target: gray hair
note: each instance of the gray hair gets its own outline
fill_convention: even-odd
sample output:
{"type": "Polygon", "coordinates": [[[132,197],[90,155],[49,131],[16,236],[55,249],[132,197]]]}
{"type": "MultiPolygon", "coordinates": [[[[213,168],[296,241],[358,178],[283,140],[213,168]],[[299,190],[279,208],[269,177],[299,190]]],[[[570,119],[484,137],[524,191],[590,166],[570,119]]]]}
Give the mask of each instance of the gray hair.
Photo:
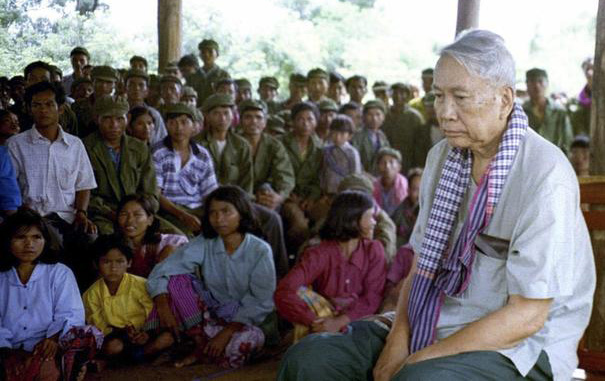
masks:
{"type": "Polygon", "coordinates": [[[440,50],[440,57],[447,55],[453,58],[464,67],[472,74],[488,80],[497,85],[510,86],[514,91],[516,80],[515,62],[502,37],[490,31],[474,29],[476,30],[468,30],[460,33],[454,42],[440,50]]]}

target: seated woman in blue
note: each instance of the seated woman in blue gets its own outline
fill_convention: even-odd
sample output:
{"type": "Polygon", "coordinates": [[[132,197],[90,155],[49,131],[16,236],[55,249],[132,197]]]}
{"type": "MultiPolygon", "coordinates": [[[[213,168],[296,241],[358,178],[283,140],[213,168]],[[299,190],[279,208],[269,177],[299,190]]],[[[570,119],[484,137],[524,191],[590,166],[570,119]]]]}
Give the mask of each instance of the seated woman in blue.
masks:
{"type": "MultiPolygon", "coordinates": [[[[0,254],[0,373],[0,379],[17,380],[58,380],[62,374],[59,365],[66,362],[61,357],[69,348],[66,338],[75,336],[72,328],[84,325],[84,309],[75,278],[71,270],[63,264],[57,263],[56,254],[49,249],[49,233],[39,214],[34,211],[26,209],[9,216],[2,226],[0,233],[2,244],[0,254]]],[[[102,342],[102,336],[97,339],[102,342]]]]}
{"type": "Polygon", "coordinates": [[[236,186],[222,186],[210,193],[205,200],[202,224],[202,234],[178,249],[169,257],[155,266],[148,279],[147,287],[155,305],[148,322],[147,329],[158,327],[154,319],[158,318],[159,326],[171,332],[176,336],[182,331],[195,338],[197,347],[193,354],[174,364],[179,367],[203,360],[210,361],[224,367],[236,368],[243,365],[250,355],[264,345],[264,334],[258,326],[274,310],[273,295],[276,285],[276,278],[271,248],[267,243],[253,234],[259,232],[253,209],[246,193],[236,186]]]}

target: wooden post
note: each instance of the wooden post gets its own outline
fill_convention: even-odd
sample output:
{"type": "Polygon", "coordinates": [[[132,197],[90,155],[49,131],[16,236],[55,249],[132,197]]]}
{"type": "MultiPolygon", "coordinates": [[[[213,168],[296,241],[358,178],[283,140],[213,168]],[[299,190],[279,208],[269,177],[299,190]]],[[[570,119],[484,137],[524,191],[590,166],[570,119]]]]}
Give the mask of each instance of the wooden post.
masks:
{"type": "Polygon", "coordinates": [[[180,59],[181,53],[182,29],[182,0],[158,0],[158,50],[159,54],[158,61],[158,72],[161,74],[169,62],[180,59]]]}
{"type": "Polygon", "coordinates": [[[591,175],[605,175],[605,89],[603,88],[605,85],[605,0],[599,0],[596,29],[596,43],[594,61],[594,69],[592,91],[591,130],[591,167],[590,169],[591,175]]]}
{"type": "Polygon", "coordinates": [[[480,0],[458,0],[457,18],[456,31],[457,36],[461,31],[471,28],[477,28],[479,24],[480,0]]]}

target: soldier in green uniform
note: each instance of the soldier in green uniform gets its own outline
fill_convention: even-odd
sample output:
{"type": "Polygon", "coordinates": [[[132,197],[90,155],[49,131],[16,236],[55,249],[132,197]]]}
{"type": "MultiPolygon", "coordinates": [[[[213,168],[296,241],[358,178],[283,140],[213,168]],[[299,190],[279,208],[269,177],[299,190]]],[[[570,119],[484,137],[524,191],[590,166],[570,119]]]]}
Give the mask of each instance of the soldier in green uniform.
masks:
{"type": "Polygon", "coordinates": [[[252,99],[252,86],[249,80],[245,78],[237,79],[236,78],[235,83],[237,88],[237,92],[235,102],[238,106],[242,101],[252,99]]]}
{"type": "Polygon", "coordinates": [[[144,57],[136,55],[135,55],[130,58],[129,63],[131,69],[145,71],[143,72],[148,72],[148,62],[144,57]]]}
{"type": "Polygon", "coordinates": [[[428,116],[425,109],[424,105],[425,105],[424,99],[428,93],[432,91],[433,76],[434,68],[427,68],[422,71],[421,76],[422,86],[424,93],[423,97],[417,97],[409,101],[410,106],[414,108],[420,112],[425,120],[426,120],[428,116]]]}
{"type": "Polygon", "coordinates": [[[328,97],[332,99],[337,105],[339,108],[343,104],[346,93],[345,79],[342,75],[336,72],[331,72],[330,77],[328,93],[328,97]]]}
{"type": "Polygon", "coordinates": [[[113,94],[118,79],[118,75],[116,70],[109,66],[104,65],[93,67],[91,74],[94,90],[93,95],[87,98],[76,102],[71,106],[77,118],[78,128],[78,136],[82,138],[97,130],[97,119],[94,113],[94,106],[96,99],[113,94]]]}
{"type": "Polygon", "coordinates": [[[219,46],[217,42],[211,39],[205,39],[198,44],[200,55],[203,62],[203,65],[196,74],[198,78],[192,83],[190,85],[195,88],[198,93],[198,105],[201,105],[214,91],[213,85],[221,79],[230,77],[228,73],[217,65],[216,61],[219,56],[219,46]]]}
{"type": "Polygon", "coordinates": [[[262,77],[258,83],[258,94],[260,98],[267,106],[267,112],[272,115],[279,111],[280,107],[279,103],[277,101],[277,96],[279,88],[279,81],[274,77],[262,77]]]}
{"type": "Polygon", "coordinates": [[[237,185],[249,194],[253,194],[253,175],[254,171],[250,145],[244,138],[233,132],[230,128],[233,120],[233,108],[235,104],[232,97],[222,94],[216,94],[207,98],[202,107],[203,112],[207,123],[208,129],[195,136],[194,140],[206,148],[211,153],[218,182],[222,185],[237,185]]]}
{"type": "Polygon", "coordinates": [[[285,109],[289,110],[295,105],[302,102],[307,93],[307,79],[304,75],[297,73],[292,73],[289,78],[289,98],[281,104],[281,110],[285,109]]]}
{"type": "Polygon", "coordinates": [[[192,112],[194,125],[196,130],[196,134],[202,131],[204,119],[201,110],[197,108],[197,93],[192,87],[188,86],[184,86],[181,97],[181,102],[190,107],[192,112]]]}
{"type": "Polygon", "coordinates": [[[376,98],[365,103],[363,109],[363,116],[364,126],[362,130],[357,132],[353,137],[351,143],[358,151],[360,155],[361,162],[365,172],[375,176],[377,171],[376,166],[376,155],[381,148],[390,146],[388,139],[381,129],[385,119],[385,114],[386,108],[383,102],[376,98]]]}
{"type": "Polygon", "coordinates": [[[157,188],[154,168],[149,150],[145,143],[124,134],[129,106],[127,102],[121,99],[115,100],[107,96],[97,100],[94,111],[98,118],[99,130],[88,136],[83,140],[92,165],[97,184],[97,188],[91,191],[91,198],[88,210],[91,219],[97,226],[100,234],[111,234],[114,230],[115,212],[119,203],[124,196],[135,194],[149,196],[154,202],[156,212],[158,208],[159,193],[157,188]]]}
{"type": "Polygon", "coordinates": [[[409,106],[408,101],[411,94],[409,87],[402,83],[396,83],[391,86],[394,103],[386,117],[382,128],[391,146],[400,152],[402,157],[402,170],[405,174],[410,168],[417,167],[424,167],[427,155],[430,148],[430,131],[424,128],[425,123],[421,114],[415,109],[409,106]]]}
{"type": "Polygon", "coordinates": [[[375,99],[379,99],[384,103],[385,107],[389,108],[390,102],[390,91],[387,83],[383,81],[377,81],[373,83],[372,89],[375,99]]]}
{"type": "Polygon", "coordinates": [[[308,238],[309,230],[309,221],[306,216],[305,211],[313,219],[313,209],[320,198],[321,192],[319,181],[319,175],[322,159],[321,143],[315,134],[319,113],[317,107],[312,102],[302,102],[292,107],[293,130],[283,136],[282,141],[288,153],[294,172],[296,180],[294,189],[282,207],[282,215],[286,223],[286,236],[291,246],[289,252],[297,252],[297,248],[308,238]]]}
{"type": "Polygon", "coordinates": [[[329,85],[329,77],[328,73],[324,70],[320,68],[314,68],[308,72],[307,77],[308,100],[318,105],[320,101],[321,101],[327,98],[327,96],[329,85]]]}
{"type": "Polygon", "coordinates": [[[257,203],[274,210],[278,209],[289,196],[295,185],[294,171],[284,146],[280,141],[264,132],[267,122],[267,109],[263,101],[247,100],[241,103],[239,107],[241,119],[241,124],[243,135],[250,145],[254,164],[254,192],[257,203]]]}
{"type": "Polygon", "coordinates": [[[321,141],[324,146],[327,143],[329,136],[330,125],[335,116],[338,114],[338,107],[335,101],[329,98],[323,100],[319,103],[319,107],[320,114],[318,124],[315,132],[317,136],[321,141]]]}
{"type": "Polygon", "coordinates": [[[187,78],[191,75],[195,74],[195,72],[199,70],[199,63],[196,56],[192,54],[188,54],[181,57],[177,64],[180,72],[183,78],[187,78]]]}
{"type": "Polygon", "coordinates": [[[348,102],[340,107],[339,113],[344,114],[350,117],[354,121],[355,127],[355,133],[361,130],[363,126],[362,111],[362,105],[356,102],[348,102]]]}
{"type": "Polygon", "coordinates": [[[548,86],[548,76],[545,70],[537,68],[533,68],[526,72],[526,82],[529,98],[526,102],[523,103],[523,108],[528,117],[528,124],[542,136],[566,152],[573,138],[571,123],[567,112],[563,107],[549,99],[546,93],[548,86]]]}
{"type": "Polygon", "coordinates": [[[346,89],[351,101],[361,104],[363,103],[363,98],[367,92],[367,79],[363,76],[359,75],[355,75],[347,79],[346,84],[346,89]]]}

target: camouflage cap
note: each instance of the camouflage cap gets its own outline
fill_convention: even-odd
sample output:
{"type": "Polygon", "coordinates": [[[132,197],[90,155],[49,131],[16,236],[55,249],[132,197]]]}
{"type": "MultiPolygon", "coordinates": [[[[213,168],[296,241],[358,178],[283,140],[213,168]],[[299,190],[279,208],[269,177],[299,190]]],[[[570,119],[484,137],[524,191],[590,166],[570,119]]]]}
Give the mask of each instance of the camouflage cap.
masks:
{"type": "Polygon", "coordinates": [[[242,116],[245,111],[252,110],[259,110],[263,112],[265,114],[267,114],[267,107],[265,103],[261,100],[248,99],[241,102],[238,106],[240,114],[242,116]]]}
{"type": "Polygon", "coordinates": [[[340,183],[338,187],[338,193],[342,192],[346,190],[358,190],[367,193],[371,195],[374,189],[372,181],[364,174],[353,174],[344,178],[340,183]]]}
{"type": "Polygon", "coordinates": [[[397,150],[393,148],[389,147],[383,147],[378,150],[378,151],[376,155],[376,164],[380,161],[383,156],[390,156],[396,158],[400,164],[402,160],[401,153],[397,150]]]}
{"type": "Polygon", "coordinates": [[[242,90],[245,89],[252,89],[252,86],[249,80],[245,78],[241,78],[243,79],[239,79],[235,80],[235,83],[238,89],[242,90]]]}
{"type": "Polygon", "coordinates": [[[85,55],[90,61],[90,55],[87,49],[83,47],[79,46],[78,46],[74,48],[73,48],[70,53],[70,57],[71,57],[77,54],[80,54],[85,55]]]}
{"type": "Polygon", "coordinates": [[[195,120],[195,114],[193,109],[189,106],[181,102],[165,106],[164,112],[166,116],[166,120],[172,119],[177,117],[181,115],[187,115],[193,120],[195,120]]]}
{"type": "Polygon", "coordinates": [[[95,114],[99,117],[108,116],[126,116],[129,110],[129,105],[125,98],[120,97],[114,98],[110,96],[104,96],[95,100],[94,109],[95,114]]]}
{"type": "Polygon", "coordinates": [[[189,86],[184,86],[182,90],[182,94],[181,97],[193,97],[197,98],[198,97],[198,93],[197,92],[193,87],[189,86]]]}
{"type": "Polygon", "coordinates": [[[131,69],[126,72],[126,73],[123,80],[127,81],[131,78],[141,78],[145,79],[148,84],[149,82],[149,76],[146,71],[135,69],[131,69]]]}
{"type": "Polygon", "coordinates": [[[319,102],[319,108],[320,112],[331,111],[338,112],[339,108],[335,101],[331,99],[324,99],[319,102]]]}
{"type": "Polygon", "coordinates": [[[92,68],[91,75],[92,80],[100,80],[110,82],[116,82],[118,79],[118,74],[115,69],[111,67],[106,65],[96,66],[92,68]]]}
{"type": "Polygon", "coordinates": [[[309,80],[312,78],[317,77],[325,79],[329,81],[329,75],[324,69],[318,68],[313,68],[315,69],[311,69],[307,74],[307,79],[309,80]]]}
{"type": "Polygon", "coordinates": [[[270,76],[265,76],[267,77],[262,77],[259,82],[259,87],[263,86],[264,85],[277,89],[279,88],[279,84],[278,80],[274,77],[270,76]]]}
{"type": "Polygon", "coordinates": [[[379,99],[373,99],[375,100],[370,100],[365,103],[363,107],[363,113],[366,113],[369,109],[376,108],[380,109],[383,113],[386,113],[386,107],[383,101],[379,99]]]}
{"type": "Polygon", "coordinates": [[[176,76],[168,74],[161,76],[160,81],[160,83],[171,82],[176,83],[181,86],[183,85],[181,79],[176,76]]]}
{"type": "Polygon", "coordinates": [[[540,79],[538,78],[543,78],[548,79],[548,77],[547,72],[543,69],[537,68],[533,68],[527,71],[526,72],[526,81],[540,79]]]}
{"type": "Polygon", "coordinates": [[[303,74],[297,73],[292,73],[289,78],[289,82],[292,83],[300,85],[306,85],[307,79],[303,74]]]}
{"type": "Polygon", "coordinates": [[[217,54],[219,51],[219,46],[217,42],[212,39],[204,39],[198,44],[198,48],[199,50],[206,49],[212,49],[216,50],[217,54]]]}
{"type": "Polygon", "coordinates": [[[218,107],[230,107],[235,105],[233,98],[229,95],[225,94],[215,94],[210,96],[203,102],[202,109],[203,113],[207,113],[218,107]]]}
{"type": "Polygon", "coordinates": [[[373,90],[376,91],[384,91],[388,90],[388,84],[384,81],[375,81],[372,87],[373,90]]]}

